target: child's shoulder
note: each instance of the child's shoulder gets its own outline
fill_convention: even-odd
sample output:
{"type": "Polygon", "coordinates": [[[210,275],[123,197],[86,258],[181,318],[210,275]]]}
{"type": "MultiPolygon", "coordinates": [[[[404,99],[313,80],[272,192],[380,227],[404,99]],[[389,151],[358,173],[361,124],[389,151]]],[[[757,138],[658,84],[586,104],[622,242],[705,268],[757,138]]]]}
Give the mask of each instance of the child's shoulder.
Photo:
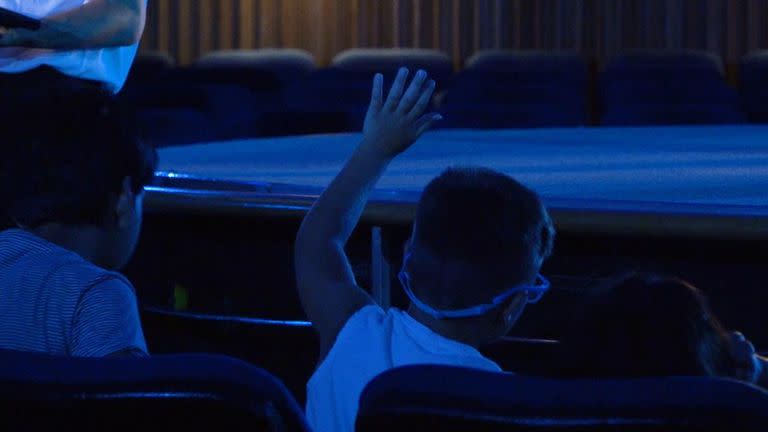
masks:
{"type": "Polygon", "coordinates": [[[63,263],[56,270],[55,277],[60,280],[67,280],[76,281],[80,290],[86,290],[100,284],[109,282],[126,285],[133,290],[133,286],[125,276],[118,272],[105,269],[94,264],[73,253],[72,255],[67,257],[63,263]]]}
{"type": "Polygon", "coordinates": [[[29,281],[37,281],[46,285],[55,284],[63,286],[80,286],[84,287],[95,281],[111,278],[125,279],[122,275],[105,269],[98,266],[72,251],[50,242],[28,231],[17,229],[11,229],[0,232],[0,241],[3,245],[5,253],[1,253],[5,266],[4,271],[25,275],[24,278],[29,281]]]}
{"type": "Polygon", "coordinates": [[[125,276],[118,272],[103,268],[73,252],[63,248],[56,248],[43,252],[48,256],[41,260],[47,262],[49,267],[45,283],[56,285],[61,288],[65,288],[69,291],[75,291],[82,292],[102,283],[110,282],[125,285],[133,291],[133,287],[125,276]]]}

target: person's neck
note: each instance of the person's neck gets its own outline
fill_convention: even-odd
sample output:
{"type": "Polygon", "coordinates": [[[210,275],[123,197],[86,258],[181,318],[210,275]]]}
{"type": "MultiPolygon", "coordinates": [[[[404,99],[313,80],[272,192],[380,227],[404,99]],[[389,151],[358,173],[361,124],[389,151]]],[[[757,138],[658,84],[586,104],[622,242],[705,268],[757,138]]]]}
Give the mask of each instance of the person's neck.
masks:
{"type": "Polygon", "coordinates": [[[482,343],[478,337],[477,332],[473,331],[473,326],[469,325],[463,319],[460,324],[454,320],[439,320],[425,313],[411,304],[407,310],[407,314],[420,323],[440,335],[444,337],[470,346],[477,349],[482,343]]]}
{"type": "Polygon", "coordinates": [[[87,260],[101,267],[105,267],[102,253],[103,247],[104,234],[103,230],[98,227],[92,226],[80,226],[66,225],[55,223],[51,223],[27,230],[51,243],[75,253],[87,260]]]}

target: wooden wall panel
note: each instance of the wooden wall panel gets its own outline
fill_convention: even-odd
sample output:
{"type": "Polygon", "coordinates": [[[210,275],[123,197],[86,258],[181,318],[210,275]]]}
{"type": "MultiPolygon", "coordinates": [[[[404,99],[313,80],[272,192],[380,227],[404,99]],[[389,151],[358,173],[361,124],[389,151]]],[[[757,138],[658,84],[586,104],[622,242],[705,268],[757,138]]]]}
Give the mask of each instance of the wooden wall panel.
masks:
{"type": "Polygon", "coordinates": [[[320,64],[327,64],[336,53],[350,47],[415,47],[438,48],[449,54],[458,66],[476,50],[492,48],[563,50],[575,50],[593,58],[604,59],[623,50],[639,48],[680,48],[703,49],[717,52],[732,64],[749,51],[768,47],[768,0],[150,0],[149,20],[141,49],[168,51],[183,64],[191,62],[208,51],[218,49],[273,47],[289,47],[305,49],[316,56],[320,64]]]}

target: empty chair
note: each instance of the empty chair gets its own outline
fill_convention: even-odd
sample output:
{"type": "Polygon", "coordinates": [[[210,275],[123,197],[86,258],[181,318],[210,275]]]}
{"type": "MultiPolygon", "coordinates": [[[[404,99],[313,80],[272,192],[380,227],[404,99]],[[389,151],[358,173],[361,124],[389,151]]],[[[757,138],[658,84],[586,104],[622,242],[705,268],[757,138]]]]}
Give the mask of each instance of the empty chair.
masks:
{"type": "Polygon", "coordinates": [[[176,70],[170,80],[177,86],[200,89],[206,93],[209,103],[209,111],[216,124],[217,136],[221,139],[233,139],[253,136],[257,134],[259,120],[263,113],[282,106],[285,88],[294,82],[301,79],[316,67],[314,58],[304,51],[292,49],[263,49],[259,50],[232,50],[212,52],[202,57],[191,66],[176,70]]]}
{"type": "Polygon", "coordinates": [[[123,91],[130,90],[132,87],[148,83],[154,83],[163,80],[167,74],[176,64],[175,59],[165,52],[155,51],[143,51],[138,53],[133,63],[125,86],[123,91]]]}
{"type": "Polygon", "coordinates": [[[768,50],[751,53],[743,58],[741,63],[740,78],[740,82],[742,105],[748,117],[749,121],[759,123],[764,123],[768,122],[768,105],[766,102],[768,95],[768,50]]]}
{"type": "MultiPolygon", "coordinates": [[[[277,110],[265,114],[260,123],[260,134],[269,136],[282,135],[295,135],[360,131],[370,99],[373,74],[347,71],[332,67],[313,72],[305,79],[295,83],[286,90],[284,105],[277,110]]],[[[387,77],[387,85],[391,85],[394,75],[390,73],[387,77]]]]}
{"type": "Polygon", "coordinates": [[[216,112],[213,101],[206,89],[195,86],[186,86],[171,79],[154,82],[147,82],[135,85],[128,85],[121,94],[124,101],[136,111],[136,116],[143,138],[158,147],[214,141],[227,138],[215,118],[216,112]]]}
{"type": "Polygon", "coordinates": [[[508,128],[531,127],[563,127],[584,125],[587,120],[587,73],[585,61],[578,54],[492,50],[478,53],[467,61],[466,69],[458,74],[442,100],[440,109],[446,119],[437,126],[455,128],[508,128]]]}
{"type": "Polygon", "coordinates": [[[168,88],[168,78],[176,66],[175,59],[166,53],[157,51],[141,51],[136,57],[120,96],[137,110],[137,117],[146,139],[158,146],[188,143],[207,140],[212,125],[206,125],[208,121],[200,106],[205,105],[198,95],[168,88]]]}
{"type": "Polygon", "coordinates": [[[722,63],[719,57],[710,53],[695,51],[647,51],[618,56],[607,65],[600,79],[601,93],[602,125],[701,124],[729,124],[746,122],[746,118],[740,107],[736,92],[728,86],[724,79],[722,63]]]}
{"type": "Polygon", "coordinates": [[[221,84],[234,84],[254,90],[262,90],[267,88],[263,81],[265,72],[274,78],[269,82],[283,86],[302,78],[315,69],[315,61],[313,56],[305,51],[294,49],[259,49],[257,50],[227,50],[211,52],[202,57],[194,64],[193,68],[209,72],[209,81],[216,81],[221,84]]]}
{"type": "Polygon", "coordinates": [[[373,380],[362,394],[356,426],[358,431],[432,430],[578,431],[582,432],[626,430],[637,431],[756,431],[763,430],[768,418],[768,391],[736,381],[701,377],[682,377],[627,380],[599,380],[595,379],[565,380],[519,376],[446,366],[411,366],[388,371],[373,380]]]}
{"type": "Polygon", "coordinates": [[[176,67],[175,60],[166,53],[151,51],[138,54],[120,96],[136,110],[137,118],[145,138],[158,147],[187,144],[222,139],[226,136],[220,132],[220,128],[214,119],[215,107],[214,99],[209,96],[210,92],[199,86],[185,84],[179,80],[180,69],[176,67]]]}
{"type": "Polygon", "coordinates": [[[308,430],[300,408],[281,383],[267,372],[241,361],[223,356],[193,355],[160,356],[142,359],[118,358],[114,359],[62,358],[39,354],[4,351],[0,354],[0,426],[4,431],[57,429],[86,431],[119,429],[148,431],[191,430],[303,431],[308,430]]]}
{"type": "Polygon", "coordinates": [[[282,94],[286,87],[294,82],[302,79],[315,68],[314,58],[307,52],[295,49],[260,49],[258,50],[229,50],[212,52],[202,57],[193,65],[178,75],[177,79],[190,84],[204,85],[213,90],[212,94],[221,96],[221,109],[243,109],[244,100],[236,98],[236,94],[249,93],[255,108],[259,110],[282,103],[282,94]]]}
{"type": "Polygon", "coordinates": [[[262,50],[219,51],[208,54],[189,67],[176,68],[166,73],[163,80],[140,86],[129,92],[139,109],[140,117],[150,138],[161,146],[187,144],[209,141],[221,141],[258,135],[258,122],[263,113],[282,108],[283,102],[283,93],[288,84],[300,79],[315,67],[314,57],[304,51],[289,49],[266,49],[262,50]]]}
{"type": "Polygon", "coordinates": [[[369,103],[372,80],[375,73],[383,73],[385,77],[385,87],[389,87],[400,67],[408,67],[412,73],[419,69],[425,69],[436,82],[438,88],[450,79],[452,74],[452,65],[448,56],[439,51],[419,49],[351,49],[338,54],[332,61],[329,68],[316,71],[287,89],[284,108],[278,112],[269,113],[262,122],[262,133],[266,135],[284,135],[359,131],[362,127],[365,113],[369,103]]]}

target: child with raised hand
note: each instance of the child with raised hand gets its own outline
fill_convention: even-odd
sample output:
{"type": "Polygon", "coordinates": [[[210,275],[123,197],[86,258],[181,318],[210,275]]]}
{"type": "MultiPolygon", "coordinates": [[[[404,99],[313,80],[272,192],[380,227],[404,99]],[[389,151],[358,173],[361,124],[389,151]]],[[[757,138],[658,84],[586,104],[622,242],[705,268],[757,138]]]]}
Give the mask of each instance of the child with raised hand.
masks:
{"type": "Polygon", "coordinates": [[[320,336],[322,360],[308,384],[307,418],[318,431],[353,431],[361,392],[371,379],[388,369],[409,364],[444,364],[498,371],[500,367],[480,354],[476,347],[505,335],[521,314],[526,304],[538,300],[550,285],[539,274],[540,267],[551,251],[554,233],[549,215],[536,194],[510,177],[485,168],[450,168],[429,183],[421,196],[400,277],[411,303],[407,311],[381,308],[357,284],[344,248],[365,207],[368,196],[392,159],[410,147],[441,116],[426,113],[436,84],[419,70],[407,86],[408,71],[401,68],[386,99],[383,95],[383,76],[376,75],[361,142],[340,173],[325,190],[305,218],[297,235],[295,260],[298,289],[305,310],[320,336]]]}

